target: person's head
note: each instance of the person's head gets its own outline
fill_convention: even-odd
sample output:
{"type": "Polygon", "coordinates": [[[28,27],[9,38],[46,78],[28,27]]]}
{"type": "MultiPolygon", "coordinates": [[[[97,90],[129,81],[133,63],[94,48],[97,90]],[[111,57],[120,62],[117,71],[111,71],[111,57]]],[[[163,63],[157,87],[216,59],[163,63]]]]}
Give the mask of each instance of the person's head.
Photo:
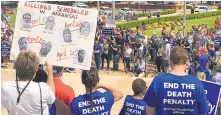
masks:
{"type": "Polygon", "coordinates": [[[99,40],[95,40],[95,44],[98,45],[99,44],[99,40]]]}
{"type": "Polygon", "coordinates": [[[61,77],[62,76],[64,71],[64,67],[60,66],[53,66],[53,76],[56,77],[61,77]]]}
{"type": "Polygon", "coordinates": [[[188,67],[189,61],[188,54],[187,50],[181,47],[177,46],[175,46],[170,53],[170,57],[171,67],[173,68],[175,66],[184,66],[186,69],[188,67]]]}
{"type": "Polygon", "coordinates": [[[72,38],[70,29],[64,29],[63,32],[63,36],[64,42],[72,42],[71,36],[72,38]]]}
{"type": "Polygon", "coordinates": [[[39,57],[36,55],[37,54],[31,51],[21,51],[16,59],[14,67],[15,67],[17,79],[20,81],[29,81],[33,79],[38,69],[40,62],[39,57]]]}
{"type": "Polygon", "coordinates": [[[96,86],[99,82],[100,78],[99,77],[98,72],[95,66],[92,65],[90,69],[91,70],[83,70],[82,73],[81,78],[82,76],[82,82],[85,86],[86,88],[90,88],[91,89],[95,87],[96,87],[96,86]]]}
{"type": "Polygon", "coordinates": [[[31,14],[29,13],[24,13],[23,16],[23,21],[27,23],[30,23],[31,21],[31,14]]]}
{"type": "Polygon", "coordinates": [[[146,92],[147,88],[146,83],[143,79],[139,78],[135,80],[134,80],[132,84],[132,89],[134,93],[135,96],[138,95],[142,94],[143,96],[146,92]]]}
{"type": "Polygon", "coordinates": [[[55,22],[55,18],[52,16],[48,16],[50,17],[47,17],[46,23],[46,27],[44,28],[52,30],[54,26],[55,22]]]}
{"type": "Polygon", "coordinates": [[[47,83],[48,76],[46,72],[42,69],[38,69],[38,70],[35,77],[34,77],[33,81],[36,82],[43,82],[47,83]]]}
{"type": "Polygon", "coordinates": [[[46,43],[43,43],[40,50],[40,54],[44,56],[48,56],[46,55],[51,51],[52,45],[52,43],[50,41],[46,43]]]}
{"type": "Polygon", "coordinates": [[[21,37],[18,41],[18,43],[20,51],[27,50],[28,48],[28,42],[26,37],[21,37]]]}
{"type": "Polygon", "coordinates": [[[201,54],[206,54],[207,52],[207,48],[206,47],[202,47],[201,50],[201,54]]]}
{"type": "Polygon", "coordinates": [[[88,36],[89,36],[90,30],[90,24],[87,22],[85,22],[81,24],[80,31],[81,35],[88,36]]]}
{"type": "Polygon", "coordinates": [[[78,62],[81,63],[84,61],[85,55],[86,54],[85,50],[79,50],[78,53],[78,62]]]}

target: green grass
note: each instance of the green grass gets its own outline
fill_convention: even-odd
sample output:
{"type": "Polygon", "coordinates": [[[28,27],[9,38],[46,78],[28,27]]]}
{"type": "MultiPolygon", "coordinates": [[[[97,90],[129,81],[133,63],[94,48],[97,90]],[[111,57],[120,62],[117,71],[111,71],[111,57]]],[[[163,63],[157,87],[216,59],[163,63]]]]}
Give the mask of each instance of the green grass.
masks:
{"type": "Polygon", "coordinates": [[[10,27],[14,27],[16,18],[16,14],[10,14],[9,17],[10,15],[12,19],[10,23],[9,22],[10,27]]]}
{"type": "MultiPolygon", "coordinates": [[[[215,16],[211,17],[203,18],[199,19],[187,20],[186,23],[187,24],[186,27],[186,33],[190,31],[193,24],[194,25],[202,24],[205,23],[203,24],[207,23],[209,27],[209,28],[214,27],[214,22],[218,16],[215,16]]],[[[161,32],[162,28],[157,28],[153,29],[150,29],[146,31],[145,30],[145,35],[149,36],[148,37],[152,36],[152,35],[155,31],[157,35],[161,35],[161,32]]],[[[180,27],[181,29],[184,27],[180,26],[176,26],[175,29],[176,32],[180,27]]],[[[167,27],[167,32],[169,32],[171,27],[167,27]]]]}

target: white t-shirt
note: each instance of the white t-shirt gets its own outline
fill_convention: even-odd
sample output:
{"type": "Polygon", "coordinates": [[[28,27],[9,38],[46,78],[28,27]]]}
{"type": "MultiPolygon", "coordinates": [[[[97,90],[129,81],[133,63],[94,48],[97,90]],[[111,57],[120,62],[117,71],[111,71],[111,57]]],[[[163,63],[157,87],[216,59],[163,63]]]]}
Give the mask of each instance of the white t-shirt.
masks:
{"type": "MultiPolygon", "coordinates": [[[[41,109],[40,94],[39,84],[31,81],[27,88],[25,90],[22,94],[20,98],[20,101],[17,105],[17,99],[18,95],[16,83],[15,81],[9,81],[4,83],[3,82],[1,89],[2,90],[1,95],[1,100],[2,106],[6,108],[9,112],[9,115],[41,115],[41,109]]],[[[40,84],[42,95],[42,101],[43,115],[49,115],[49,110],[48,105],[52,105],[55,100],[55,96],[51,89],[50,88],[46,83],[41,82],[40,84]]],[[[19,87],[20,93],[25,86],[26,86],[27,82],[28,81],[19,81],[19,87]]]]}

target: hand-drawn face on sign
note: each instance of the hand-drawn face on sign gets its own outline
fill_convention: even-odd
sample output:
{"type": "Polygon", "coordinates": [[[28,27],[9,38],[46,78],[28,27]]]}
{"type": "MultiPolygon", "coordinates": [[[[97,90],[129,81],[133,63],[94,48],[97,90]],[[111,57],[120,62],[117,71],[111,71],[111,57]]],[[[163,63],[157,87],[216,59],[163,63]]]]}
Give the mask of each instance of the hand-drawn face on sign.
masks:
{"type": "Polygon", "coordinates": [[[88,37],[90,32],[90,24],[88,22],[84,22],[84,24],[83,22],[80,28],[80,34],[86,37],[88,37]]]}
{"type": "Polygon", "coordinates": [[[84,61],[85,55],[86,54],[85,50],[79,50],[78,55],[78,62],[81,63],[84,61]]]}
{"type": "Polygon", "coordinates": [[[55,18],[53,16],[49,16],[48,18],[47,16],[47,19],[45,23],[46,24],[45,29],[52,30],[53,30],[53,29],[55,22],[55,18]]]}
{"type": "Polygon", "coordinates": [[[69,29],[65,29],[63,32],[63,36],[64,42],[72,42],[71,36],[72,37],[71,35],[71,31],[69,29]]]}
{"type": "Polygon", "coordinates": [[[49,40],[49,42],[45,43],[42,44],[39,54],[41,55],[39,56],[46,57],[51,50],[52,46],[52,44],[49,40]]]}
{"type": "Polygon", "coordinates": [[[31,14],[29,13],[24,13],[22,18],[23,20],[23,28],[30,28],[31,20],[31,14]]]}
{"type": "Polygon", "coordinates": [[[18,43],[20,51],[27,50],[28,48],[28,42],[26,37],[21,37],[18,41],[18,43]]]}

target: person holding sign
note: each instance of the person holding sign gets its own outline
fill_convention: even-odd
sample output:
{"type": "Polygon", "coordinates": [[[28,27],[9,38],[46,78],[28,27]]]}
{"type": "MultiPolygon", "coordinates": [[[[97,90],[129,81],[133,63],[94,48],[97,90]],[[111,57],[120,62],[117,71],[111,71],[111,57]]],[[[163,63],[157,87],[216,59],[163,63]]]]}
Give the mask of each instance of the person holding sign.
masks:
{"type": "Polygon", "coordinates": [[[132,90],[133,88],[134,95],[130,96],[132,95],[127,95],[125,99],[123,107],[120,113],[118,114],[121,115],[147,115],[146,112],[146,104],[143,100],[143,98],[146,92],[147,88],[146,83],[143,79],[139,78],[135,80],[134,79],[132,86],[132,90]]]}
{"type": "Polygon", "coordinates": [[[92,66],[91,66],[90,70],[86,70],[82,71],[82,83],[84,84],[86,89],[86,93],[77,97],[74,99],[73,100],[71,104],[71,111],[73,115],[110,115],[110,112],[112,107],[114,103],[115,102],[121,99],[123,96],[122,92],[114,88],[104,85],[98,84],[98,83],[100,79],[96,67],[92,66]],[[100,89],[99,88],[106,90],[105,92],[101,92],[96,89],[100,89]]]}
{"type": "Polygon", "coordinates": [[[171,72],[162,74],[156,76],[152,82],[147,92],[144,97],[144,101],[146,102],[147,106],[147,115],[154,115],[154,114],[156,110],[156,115],[176,115],[180,114],[185,115],[203,115],[208,114],[209,110],[209,108],[208,104],[204,90],[204,88],[201,82],[197,77],[189,75],[185,72],[185,69],[188,68],[189,61],[188,60],[188,52],[183,48],[177,46],[172,49],[172,50],[170,54],[171,68],[171,72]]]}

